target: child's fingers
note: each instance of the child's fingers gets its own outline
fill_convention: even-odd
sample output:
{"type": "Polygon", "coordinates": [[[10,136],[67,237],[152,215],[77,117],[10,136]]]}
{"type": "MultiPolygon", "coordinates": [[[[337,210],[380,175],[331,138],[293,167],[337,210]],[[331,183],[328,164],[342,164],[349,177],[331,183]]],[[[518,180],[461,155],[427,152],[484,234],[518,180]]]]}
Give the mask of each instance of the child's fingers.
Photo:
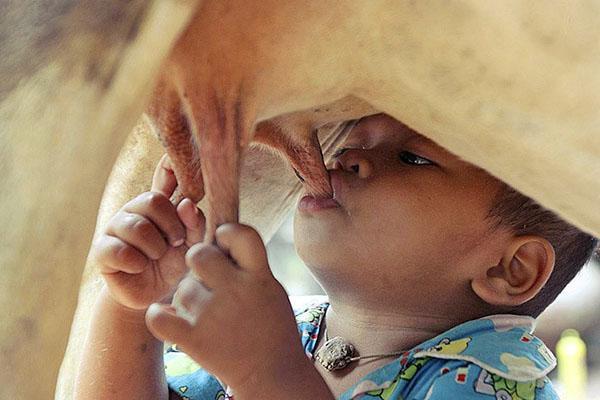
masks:
{"type": "Polygon", "coordinates": [[[189,198],[186,198],[181,201],[177,207],[177,213],[185,228],[186,232],[186,245],[190,247],[195,244],[201,242],[204,236],[205,230],[205,219],[204,215],[189,198]]]}
{"type": "Polygon", "coordinates": [[[191,335],[192,327],[187,320],[177,315],[175,309],[171,305],[167,305],[154,303],[147,309],[145,317],[147,327],[154,336],[160,340],[175,343],[179,345],[183,345],[189,341],[191,335]]]}
{"type": "Polygon", "coordinates": [[[108,234],[117,237],[126,243],[136,248],[152,260],[157,260],[161,258],[167,250],[167,244],[161,233],[153,223],[142,215],[121,211],[111,222],[106,230],[108,234]]]}
{"type": "Polygon", "coordinates": [[[186,254],[186,263],[203,284],[210,289],[216,289],[234,281],[236,269],[230,259],[216,246],[211,244],[199,243],[188,250],[186,254]]]}
{"type": "Polygon", "coordinates": [[[116,237],[108,235],[102,235],[98,240],[95,246],[96,250],[96,256],[97,260],[100,265],[100,272],[106,274],[121,272],[132,274],[137,274],[143,272],[149,262],[148,258],[138,250],[116,237]]]}
{"type": "Polygon", "coordinates": [[[219,247],[227,251],[232,259],[243,269],[253,272],[270,272],[268,264],[266,251],[262,240],[258,232],[249,226],[240,224],[228,223],[218,227],[215,233],[216,240],[219,247]]]}
{"type": "Polygon", "coordinates": [[[123,207],[123,210],[130,213],[139,214],[147,218],[155,224],[166,237],[171,245],[176,247],[184,243],[185,235],[185,229],[179,218],[175,207],[165,195],[157,192],[146,192],[132,200],[123,207]]]}
{"type": "Polygon", "coordinates": [[[158,163],[153,175],[151,191],[157,192],[162,194],[168,198],[170,198],[177,186],[177,180],[172,167],[171,161],[167,154],[164,154],[158,163]]]}
{"type": "Polygon", "coordinates": [[[205,308],[208,303],[213,298],[214,294],[206,285],[191,274],[183,278],[179,284],[176,291],[173,296],[171,304],[175,307],[179,316],[186,318],[190,323],[195,323],[205,308]]]}

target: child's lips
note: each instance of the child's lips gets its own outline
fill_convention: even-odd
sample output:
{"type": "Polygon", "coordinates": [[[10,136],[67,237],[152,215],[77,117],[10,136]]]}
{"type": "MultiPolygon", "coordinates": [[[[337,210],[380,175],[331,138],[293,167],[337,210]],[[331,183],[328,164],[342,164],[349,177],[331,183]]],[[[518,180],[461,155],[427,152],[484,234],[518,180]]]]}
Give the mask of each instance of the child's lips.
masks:
{"type": "Polygon", "coordinates": [[[312,212],[327,209],[335,208],[339,208],[340,204],[336,200],[332,198],[316,198],[310,195],[306,195],[301,198],[298,204],[298,210],[312,212]]]}
{"type": "Polygon", "coordinates": [[[331,184],[333,191],[333,198],[316,198],[310,195],[306,195],[301,198],[298,204],[298,209],[302,211],[316,211],[341,207],[340,201],[340,196],[342,184],[341,178],[336,170],[329,171],[331,184]]]}

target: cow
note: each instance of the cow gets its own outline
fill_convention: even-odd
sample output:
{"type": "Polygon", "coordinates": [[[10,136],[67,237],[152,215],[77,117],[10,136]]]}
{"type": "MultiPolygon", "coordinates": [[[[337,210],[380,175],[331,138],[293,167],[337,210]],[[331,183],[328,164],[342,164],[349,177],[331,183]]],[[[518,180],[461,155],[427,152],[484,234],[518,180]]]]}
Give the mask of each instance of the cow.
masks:
{"type": "MultiPolygon", "coordinates": [[[[289,161],[315,196],[330,195],[324,167],[330,149],[345,134],[344,121],[379,112],[387,113],[470,162],[476,164],[590,233],[600,234],[600,217],[595,209],[600,190],[600,135],[596,134],[600,123],[600,27],[597,1],[587,0],[549,7],[544,4],[423,1],[306,1],[178,0],[128,1],[56,0],[45,3],[10,0],[3,3],[0,23],[0,60],[1,185],[0,224],[2,277],[0,291],[1,333],[0,398],[49,398],[53,392],[79,290],[84,262],[105,183],[118,154],[98,222],[121,201],[125,182],[140,182],[159,149],[151,138],[158,133],[167,151],[174,156],[178,178],[182,179],[181,196],[204,197],[194,182],[204,179],[210,230],[222,222],[239,219],[256,225],[267,240],[300,188],[289,161]],[[127,136],[137,122],[137,128],[123,149],[127,136]],[[222,178],[225,183],[221,189],[213,183],[222,178]]],[[[74,374],[76,356],[67,354],[57,398],[68,398],[68,378],[74,374]]],[[[80,335],[75,322],[70,353],[75,352],[80,335]]],[[[93,291],[81,290],[80,304],[89,304],[93,291]]],[[[93,282],[93,273],[85,273],[83,283],[93,282]]],[[[79,307],[78,319],[85,320],[85,308],[79,307]]]]}

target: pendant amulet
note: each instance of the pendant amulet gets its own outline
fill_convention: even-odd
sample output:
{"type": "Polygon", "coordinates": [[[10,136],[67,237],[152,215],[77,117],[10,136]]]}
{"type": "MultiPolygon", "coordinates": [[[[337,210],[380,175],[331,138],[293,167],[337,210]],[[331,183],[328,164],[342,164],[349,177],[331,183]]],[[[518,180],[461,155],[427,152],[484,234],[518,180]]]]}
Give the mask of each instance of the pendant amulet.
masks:
{"type": "Polygon", "coordinates": [[[354,346],[340,337],[335,337],[325,342],[323,346],[317,351],[315,358],[323,367],[330,371],[342,369],[346,367],[351,362],[351,358],[354,356],[355,350],[354,346]]]}

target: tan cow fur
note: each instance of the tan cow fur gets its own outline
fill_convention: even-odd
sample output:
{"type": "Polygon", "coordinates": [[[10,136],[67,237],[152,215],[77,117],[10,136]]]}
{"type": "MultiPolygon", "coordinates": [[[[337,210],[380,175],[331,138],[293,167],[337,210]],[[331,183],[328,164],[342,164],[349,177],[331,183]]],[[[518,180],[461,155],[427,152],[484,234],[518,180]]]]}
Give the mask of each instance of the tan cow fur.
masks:
{"type": "MultiPolygon", "coordinates": [[[[307,116],[319,116],[313,107],[352,95],[408,124],[460,156],[483,167],[589,232],[600,234],[600,216],[596,211],[600,189],[600,112],[600,27],[597,1],[582,1],[548,7],[543,3],[518,2],[440,1],[406,2],[389,1],[285,2],[270,0],[258,2],[204,0],[188,33],[198,32],[211,54],[226,55],[238,75],[248,64],[248,79],[255,90],[251,99],[257,122],[302,109],[307,116]],[[252,53],[240,53],[235,46],[251,46],[252,53]]],[[[191,1],[131,2],[154,10],[162,4],[164,17],[156,19],[156,12],[143,13],[141,28],[128,39],[98,30],[75,41],[71,40],[44,68],[37,69],[5,96],[0,106],[3,136],[1,146],[1,250],[0,313],[3,317],[0,345],[3,363],[0,369],[0,398],[49,398],[68,331],[85,253],[90,241],[94,217],[104,182],[126,134],[142,110],[156,67],[191,12],[191,1]]],[[[244,201],[254,205],[255,195],[280,183],[261,178],[244,201]]],[[[273,228],[294,197],[286,197],[273,207],[273,228]]],[[[248,212],[247,222],[258,218],[260,208],[248,212]]],[[[95,18],[82,11],[71,17],[85,16],[87,24],[95,18]]],[[[321,124],[309,118],[305,129],[321,124]]]]}
{"type": "Polygon", "coordinates": [[[81,275],[104,185],[122,144],[141,113],[152,88],[151,83],[172,43],[192,14],[196,2],[176,0],[93,1],[68,1],[74,6],[54,10],[48,2],[23,2],[3,1],[1,42],[0,102],[0,272],[0,399],[51,399],[68,336],[71,318],[75,309],[81,275]],[[40,18],[19,25],[18,20],[36,12],[41,13],[40,18]],[[58,14],[45,21],[44,15],[52,11],[58,14]]]}

